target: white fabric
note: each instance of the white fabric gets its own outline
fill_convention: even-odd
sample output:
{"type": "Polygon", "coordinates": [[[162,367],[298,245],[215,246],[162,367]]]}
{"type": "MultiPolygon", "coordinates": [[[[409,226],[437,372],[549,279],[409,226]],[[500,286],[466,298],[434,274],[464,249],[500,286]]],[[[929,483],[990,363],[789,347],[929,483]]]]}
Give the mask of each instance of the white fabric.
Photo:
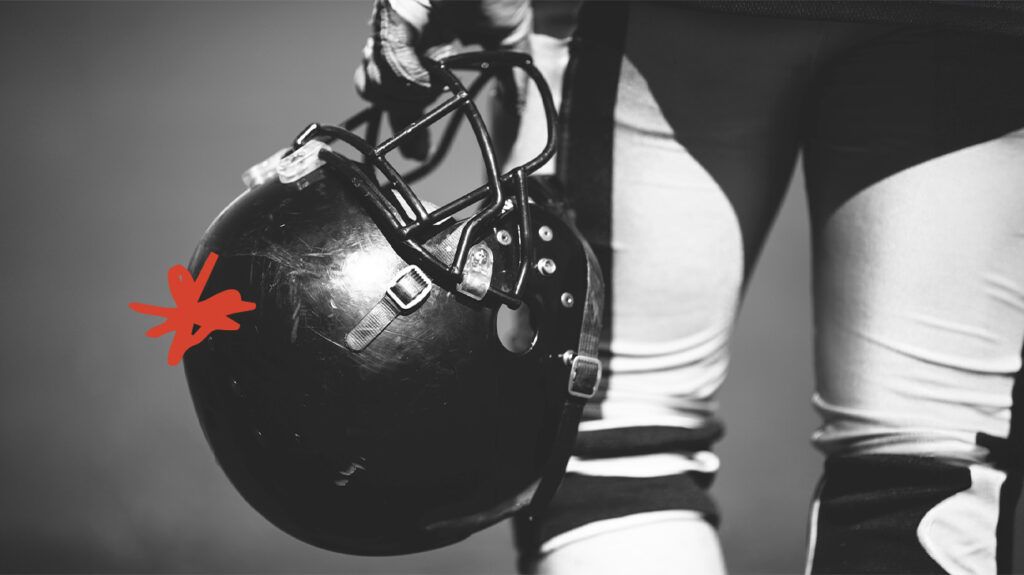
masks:
{"type": "Polygon", "coordinates": [[[417,31],[422,32],[424,28],[429,21],[431,8],[431,4],[429,0],[387,0],[394,11],[417,31]]]}
{"type": "Polygon", "coordinates": [[[1007,474],[990,468],[976,465],[970,467],[972,485],[969,489],[957,493],[942,501],[928,512],[918,526],[917,537],[927,552],[949,575],[973,575],[997,572],[996,553],[996,531],[999,515],[999,495],[1007,474]]]}
{"type": "Polygon", "coordinates": [[[660,511],[639,513],[617,518],[593,522],[584,526],[564,533],[549,540],[542,545],[540,549],[542,553],[549,553],[566,545],[599,535],[624,529],[666,521],[684,520],[683,521],[703,520],[701,514],[693,511],[679,510],[660,511]]]}
{"type": "Polygon", "coordinates": [[[820,511],[820,498],[823,487],[823,482],[819,481],[815,491],[810,510],[810,514],[808,533],[808,539],[804,575],[811,575],[814,561],[818,535],[818,522],[820,511]]]}
{"type": "Polygon", "coordinates": [[[825,421],[813,440],[826,453],[883,453],[928,455],[979,464],[988,453],[974,443],[978,431],[1003,438],[1008,434],[1013,380],[1020,368],[1024,321],[1024,130],[923,162],[868,187],[841,206],[827,222],[815,222],[815,296],[818,387],[815,403],[825,421]]]}
{"type": "Polygon", "coordinates": [[[612,256],[614,263],[611,309],[614,340],[610,343],[606,396],[600,407],[604,421],[655,419],[676,416],[686,417],[701,427],[716,409],[715,393],[725,379],[728,360],[727,344],[736,315],[743,281],[743,246],[738,220],[724,192],[701,165],[679,144],[640,72],[624,57],[615,112],[614,162],[622,169],[613,169],[612,226],[612,256]]]}
{"type": "Polygon", "coordinates": [[[623,429],[631,427],[655,426],[668,427],[677,427],[687,429],[693,429],[704,423],[705,419],[700,416],[693,416],[681,413],[669,413],[664,416],[651,416],[647,413],[642,413],[636,418],[619,417],[614,420],[600,419],[581,421],[578,431],[597,431],[613,429],[623,429]]]}
{"type": "MultiPolygon", "coordinates": [[[[503,173],[524,164],[538,155],[543,149],[546,139],[546,120],[542,102],[538,91],[530,81],[520,83],[526,91],[517,138],[504,162],[503,173]]],[[[530,50],[535,65],[545,79],[552,94],[556,109],[560,106],[564,74],[569,58],[569,38],[562,39],[540,34],[530,34],[529,39],[530,50]]],[[[555,159],[554,157],[534,173],[540,175],[549,175],[554,173],[555,159]]]]}
{"type": "Polygon", "coordinates": [[[571,456],[565,472],[591,476],[646,478],[674,475],[690,472],[708,473],[712,474],[718,471],[720,464],[719,458],[709,450],[689,453],[660,453],[632,456],[586,459],[571,456]]]}

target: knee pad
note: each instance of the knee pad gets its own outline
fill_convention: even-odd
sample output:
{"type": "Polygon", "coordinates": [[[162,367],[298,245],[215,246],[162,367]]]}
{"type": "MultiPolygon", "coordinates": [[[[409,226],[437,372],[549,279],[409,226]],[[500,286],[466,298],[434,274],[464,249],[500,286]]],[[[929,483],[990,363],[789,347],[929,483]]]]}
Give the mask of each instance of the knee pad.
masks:
{"type": "Polygon", "coordinates": [[[718,468],[718,461],[710,451],[711,444],[721,436],[721,426],[712,420],[700,430],[654,426],[582,432],[578,440],[567,473],[548,507],[533,518],[517,517],[514,524],[515,539],[520,558],[520,570],[525,573],[540,555],[577,540],[593,535],[663,519],[674,513],[702,516],[713,525],[717,525],[718,511],[707,491],[718,468]]]}
{"type": "Polygon", "coordinates": [[[1007,571],[1012,550],[1012,526],[1013,510],[1020,491],[1020,475],[981,464],[953,464],[929,457],[894,455],[831,456],[826,462],[824,476],[812,508],[808,572],[815,573],[993,573],[1007,571]]]}

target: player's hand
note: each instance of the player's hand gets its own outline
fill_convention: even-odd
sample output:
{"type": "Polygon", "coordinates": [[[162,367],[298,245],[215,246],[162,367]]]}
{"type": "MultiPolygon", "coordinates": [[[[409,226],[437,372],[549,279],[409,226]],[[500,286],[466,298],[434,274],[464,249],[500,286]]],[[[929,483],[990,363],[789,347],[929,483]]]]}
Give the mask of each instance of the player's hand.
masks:
{"type": "MultiPolygon", "coordinates": [[[[423,58],[438,59],[454,53],[456,40],[466,44],[477,44],[489,49],[512,49],[525,45],[533,21],[528,0],[375,0],[371,24],[372,32],[364,49],[362,62],[356,71],[355,84],[360,95],[388,110],[393,128],[398,131],[419,116],[425,106],[437,97],[440,88],[432,84],[430,75],[422,64],[423,58]]],[[[406,140],[401,147],[402,154],[415,159],[424,159],[429,150],[429,143],[424,130],[419,137],[406,140]]]]}

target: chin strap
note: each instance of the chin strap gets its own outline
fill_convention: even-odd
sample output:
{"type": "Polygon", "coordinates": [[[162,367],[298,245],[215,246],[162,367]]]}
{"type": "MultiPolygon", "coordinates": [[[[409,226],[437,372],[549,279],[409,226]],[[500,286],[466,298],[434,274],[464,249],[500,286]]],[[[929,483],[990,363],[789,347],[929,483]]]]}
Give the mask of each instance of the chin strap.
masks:
{"type": "Polygon", "coordinates": [[[431,291],[433,284],[429,277],[417,266],[413,265],[405,268],[397,274],[383,296],[345,337],[345,344],[354,351],[361,351],[391,324],[399,314],[413,310],[425,300],[431,291]]]}
{"type": "MultiPolygon", "coordinates": [[[[588,245],[581,240],[587,258],[588,280],[580,334],[577,349],[563,354],[562,359],[570,368],[565,399],[556,434],[551,456],[547,462],[541,479],[526,511],[527,516],[532,520],[547,506],[559,486],[574,445],[583,408],[588,400],[594,396],[601,380],[602,368],[598,355],[598,347],[601,328],[604,297],[604,283],[596,257],[588,245]]],[[[571,222],[570,227],[577,233],[571,222]]]]}
{"type": "MultiPolygon", "coordinates": [[[[345,337],[345,344],[354,351],[362,351],[393,322],[397,316],[415,310],[426,298],[432,289],[433,282],[419,266],[411,265],[401,270],[394,278],[382,297],[345,337]]],[[[486,294],[490,283],[493,264],[493,254],[483,241],[471,248],[463,280],[457,287],[459,292],[480,301],[486,294]]],[[[440,260],[450,264],[462,230],[466,223],[462,223],[424,245],[425,249],[440,260]]]]}

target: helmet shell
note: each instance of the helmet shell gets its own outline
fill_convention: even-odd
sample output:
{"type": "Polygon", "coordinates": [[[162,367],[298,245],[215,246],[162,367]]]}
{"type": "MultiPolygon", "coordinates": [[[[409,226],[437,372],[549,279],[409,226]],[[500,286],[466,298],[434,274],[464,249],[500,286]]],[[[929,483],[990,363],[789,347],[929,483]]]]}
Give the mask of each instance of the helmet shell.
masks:
{"type": "MultiPolygon", "coordinates": [[[[234,316],[241,329],[215,332],[185,354],[185,371],[201,425],[221,467],[246,500],[270,521],[297,538],[320,547],[351,554],[378,555],[417,552],[453,543],[527,505],[550,457],[570,374],[559,354],[576,348],[584,305],[566,306],[565,292],[582,301],[588,284],[586,249],[571,228],[547,210],[530,204],[535,230],[545,225],[552,234],[534,242],[535,257],[557,261],[557,271],[547,276],[531,269],[524,296],[536,334],[528,328],[523,335],[534,342],[526,353],[510,353],[497,337],[498,302],[468,298],[439,282],[419,308],[399,316],[361,352],[347,348],[344,337],[382,297],[398,271],[410,265],[394,247],[365,207],[362,189],[353,183],[352,171],[323,166],[302,182],[283,184],[276,178],[243,193],[212,222],[189,264],[194,275],[211,250],[220,256],[207,285],[207,294],[234,288],[257,309],[234,316]]],[[[519,243],[504,245],[491,233],[484,241],[494,253],[494,282],[512,282],[519,243]]],[[[518,219],[514,210],[498,221],[492,232],[506,229],[516,238],[518,219]]],[[[441,238],[458,224],[450,220],[436,235],[441,238]]]]}

